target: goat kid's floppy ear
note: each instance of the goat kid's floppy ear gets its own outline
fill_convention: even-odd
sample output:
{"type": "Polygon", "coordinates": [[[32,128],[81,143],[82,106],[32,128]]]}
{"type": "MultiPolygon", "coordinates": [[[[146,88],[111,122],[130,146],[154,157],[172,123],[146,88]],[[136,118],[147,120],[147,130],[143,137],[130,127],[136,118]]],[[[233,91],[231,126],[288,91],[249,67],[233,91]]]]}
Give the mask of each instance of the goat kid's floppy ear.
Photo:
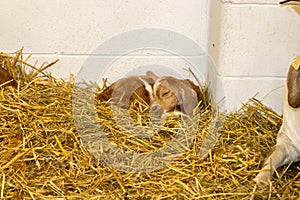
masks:
{"type": "Polygon", "coordinates": [[[287,77],[287,81],[288,99],[288,103],[291,107],[295,108],[299,108],[300,106],[300,68],[299,70],[300,64],[300,56],[299,56],[295,58],[291,63],[287,77]]]}
{"type": "Polygon", "coordinates": [[[160,78],[151,71],[147,71],[146,73],[146,77],[147,76],[151,78],[155,81],[157,81],[158,78],[160,78]]]}
{"type": "Polygon", "coordinates": [[[184,113],[190,116],[194,115],[193,114],[193,111],[196,107],[198,103],[198,100],[196,92],[192,89],[192,87],[189,82],[182,80],[181,83],[181,87],[177,88],[180,90],[181,90],[178,95],[179,95],[179,100],[181,105],[182,105],[184,113]]]}

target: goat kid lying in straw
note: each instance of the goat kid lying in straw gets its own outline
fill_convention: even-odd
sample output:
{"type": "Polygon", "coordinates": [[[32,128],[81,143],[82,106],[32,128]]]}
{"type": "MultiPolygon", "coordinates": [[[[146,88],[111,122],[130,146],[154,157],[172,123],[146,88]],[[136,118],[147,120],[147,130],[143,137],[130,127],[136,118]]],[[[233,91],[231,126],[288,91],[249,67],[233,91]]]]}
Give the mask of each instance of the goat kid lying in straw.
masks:
{"type": "Polygon", "coordinates": [[[169,76],[157,77],[152,71],[148,71],[145,76],[131,76],[120,79],[113,83],[96,97],[101,101],[110,101],[114,104],[120,104],[127,109],[136,99],[144,101],[148,105],[150,105],[150,113],[157,117],[164,117],[170,115],[183,114],[191,116],[193,115],[193,111],[198,105],[199,101],[203,100],[203,95],[199,86],[195,85],[191,80],[187,79],[182,80],[169,76]]]}

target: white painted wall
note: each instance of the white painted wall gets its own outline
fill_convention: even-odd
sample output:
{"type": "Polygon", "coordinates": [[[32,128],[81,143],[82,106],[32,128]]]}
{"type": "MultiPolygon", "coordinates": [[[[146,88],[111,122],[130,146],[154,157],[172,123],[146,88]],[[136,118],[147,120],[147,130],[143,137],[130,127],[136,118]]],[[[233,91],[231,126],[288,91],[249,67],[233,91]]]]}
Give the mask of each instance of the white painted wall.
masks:
{"type": "Polygon", "coordinates": [[[45,60],[50,61],[59,58],[60,62],[56,67],[52,69],[54,75],[64,77],[68,77],[71,72],[76,73],[86,58],[98,45],[114,36],[127,31],[144,28],[155,28],[168,29],[182,34],[190,38],[200,45],[206,48],[207,42],[208,18],[208,0],[163,0],[165,1],[157,0],[112,0],[108,1],[104,0],[36,0],[27,1],[15,0],[9,1],[2,1],[0,8],[0,20],[1,24],[0,39],[0,51],[13,52],[24,46],[24,53],[33,53],[35,58],[38,58],[41,62],[45,60]]]}
{"type": "Polygon", "coordinates": [[[264,102],[277,111],[281,111],[280,107],[282,86],[285,84],[285,77],[291,60],[300,54],[300,7],[279,6],[277,0],[212,0],[211,5],[209,39],[208,51],[218,67],[218,71],[222,77],[226,98],[227,108],[232,109],[236,109],[240,106],[239,102],[246,102],[248,98],[253,96],[258,93],[257,98],[260,99],[264,98],[264,102]]]}
{"type": "Polygon", "coordinates": [[[60,61],[52,70],[53,74],[58,77],[66,78],[71,73],[76,74],[89,54],[100,44],[114,36],[127,31],[144,28],[154,28],[167,29],[182,34],[191,39],[209,52],[218,68],[219,77],[223,81],[226,98],[226,106],[229,110],[239,108],[242,103],[259,92],[258,99],[266,95],[265,103],[280,112],[280,89],[274,90],[284,84],[284,79],[290,60],[300,53],[300,16],[292,7],[279,7],[276,0],[184,0],[125,0],[112,0],[108,1],[100,0],[87,0],[83,1],[59,0],[48,1],[44,0],[12,0],[1,2],[0,11],[0,21],[1,25],[0,38],[0,51],[7,52],[14,52],[23,46],[26,54],[33,53],[32,62],[52,61],[59,57],[60,61]]]}

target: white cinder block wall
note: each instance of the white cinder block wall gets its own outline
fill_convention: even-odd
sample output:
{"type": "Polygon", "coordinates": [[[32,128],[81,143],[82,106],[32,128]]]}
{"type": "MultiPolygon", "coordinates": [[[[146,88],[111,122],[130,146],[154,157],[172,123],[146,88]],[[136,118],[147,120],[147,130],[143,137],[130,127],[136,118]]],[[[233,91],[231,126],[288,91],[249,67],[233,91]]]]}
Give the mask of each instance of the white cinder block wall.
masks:
{"type": "Polygon", "coordinates": [[[23,46],[25,54],[33,53],[32,63],[38,60],[40,64],[44,61],[50,62],[58,58],[60,62],[51,70],[56,77],[68,78],[71,73],[76,74],[89,54],[100,44],[114,36],[127,31],[144,28],[154,28],[167,29],[181,34],[193,40],[200,46],[207,50],[217,65],[219,75],[224,85],[226,100],[226,106],[228,110],[239,108],[242,103],[259,92],[258,99],[266,95],[265,103],[280,112],[280,94],[281,89],[273,90],[283,85],[288,65],[291,59],[300,53],[300,15],[292,7],[279,7],[277,0],[233,0],[229,1],[221,0],[150,0],[113,0],[109,1],[99,0],[74,1],[68,0],[55,0],[51,1],[41,0],[21,1],[15,0],[1,2],[0,13],[1,30],[0,35],[0,51],[7,52],[14,52],[23,46]]]}
{"type": "Polygon", "coordinates": [[[207,44],[208,18],[209,0],[163,0],[125,0],[78,0],[74,1],[70,0],[34,0],[28,1],[13,0],[1,2],[0,11],[0,20],[1,24],[0,39],[0,51],[13,52],[24,46],[24,52],[29,53],[33,53],[35,58],[38,58],[41,62],[45,60],[50,61],[59,58],[60,62],[55,68],[51,68],[55,76],[68,77],[70,73],[77,73],[87,56],[98,46],[112,37],[125,32],[137,29],[148,28],[156,28],[165,29],[180,33],[193,40],[198,44],[206,48],[207,44]]]}
{"type": "Polygon", "coordinates": [[[290,61],[295,57],[300,55],[300,6],[287,6],[283,7],[278,5],[279,0],[212,0],[211,5],[209,39],[208,51],[215,62],[222,77],[226,98],[227,108],[232,109],[239,108],[239,102],[245,102],[248,98],[253,96],[258,92],[257,99],[264,99],[265,103],[280,113],[281,93],[290,61]]]}

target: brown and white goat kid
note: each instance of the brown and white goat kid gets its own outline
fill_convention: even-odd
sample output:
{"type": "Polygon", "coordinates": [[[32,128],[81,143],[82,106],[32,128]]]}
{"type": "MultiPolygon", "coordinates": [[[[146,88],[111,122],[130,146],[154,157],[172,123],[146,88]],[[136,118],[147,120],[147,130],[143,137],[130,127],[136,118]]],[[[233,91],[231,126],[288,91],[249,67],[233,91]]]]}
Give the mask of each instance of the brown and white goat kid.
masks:
{"type": "Polygon", "coordinates": [[[290,163],[300,161],[300,68],[300,55],[292,61],[292,62],[288,72],[286,86],[283,95],[282,102],[283,122],[281,127],[278,133],[276,145],[275,145],[273,150],[269,156],[266,160],[262,169],[259,173],[254,180],[258,184],[267,183],[274,172],[276,168],[290,163]]]}
{"type": "Polygon", "coordinates": [[[101,101],[107,101],[111,100],[112,103],[121,105],[127,109],[131,104],[137,100],[141,100],[151,106],[150,111],[155,117],[161,117],[184,114],[192,116],[193,112],[200,100],[203,100],[203,96],[200,87],[194,84],[191,80],[187,79],[182,80],[169,76],[157,77],[152,71],[148,71],[146,76],[132,76],[120,79],[112,84],[96,97],[101,101]]]}

